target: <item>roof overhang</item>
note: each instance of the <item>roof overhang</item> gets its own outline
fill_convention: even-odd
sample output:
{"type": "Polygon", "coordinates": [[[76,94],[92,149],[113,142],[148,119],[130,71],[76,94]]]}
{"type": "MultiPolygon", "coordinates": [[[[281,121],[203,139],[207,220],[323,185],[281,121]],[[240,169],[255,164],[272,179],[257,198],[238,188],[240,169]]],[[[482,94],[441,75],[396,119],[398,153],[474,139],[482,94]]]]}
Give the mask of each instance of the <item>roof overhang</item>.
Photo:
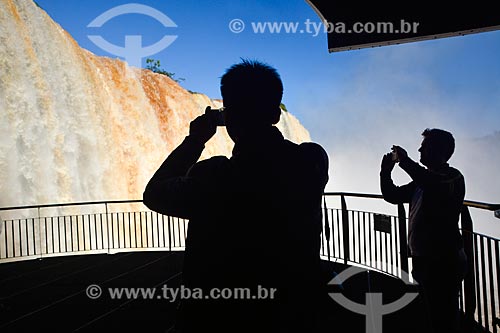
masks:
{"type": "Polygon", "coordinates": [[[327,0],[306,0],[321,19],[327,32],[328,40],[328,52],[334,52],[404,43],[450,37],[496,30],[500,30],[500,17],[494,1],[479,0],[474,2],[456,2],[453,6],[435,2],[369,2],[365,3],[327,0]]]}

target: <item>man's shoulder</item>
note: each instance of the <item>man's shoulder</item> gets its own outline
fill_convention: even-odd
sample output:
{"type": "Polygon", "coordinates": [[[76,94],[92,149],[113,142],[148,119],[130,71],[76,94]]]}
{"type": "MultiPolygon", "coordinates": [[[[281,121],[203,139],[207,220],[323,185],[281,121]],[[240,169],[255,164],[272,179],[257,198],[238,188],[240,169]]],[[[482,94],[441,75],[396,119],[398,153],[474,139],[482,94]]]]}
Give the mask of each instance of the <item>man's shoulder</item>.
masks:
{"type": "Polygon", "coordinates": [[[286,146],[297,151],[301,153],[307,154],[318,155],[323,156],[321,155],[327,156],[326,152],[323,147],[319,144],[314,142],[303,142],[299,144],[293,142],[289,140],[285,139],[284,141],[286,146]]]}
{"type": "Polygon", "coordinates": [[[450,173],[458,174],[462,174],[460,170],[455,167],[451,166],[448,166],[448,171],[449,169],[450,173]]]}
{"type": "Polygon", "coordinates": [[[298,145],[299,153],[307,160],[320,162],[328,164],[328,155],[323,147],[317,143],[311,142],[304,142],[298,145]]]}
{"type": "Polygon", "coordinates": [[[313,177],[318,177],[323,180],[321,182],[324,186],[328,180],[329,158],[324,148],[320,145],[316,143],[312,142],[305,142],[296,145],[296,151],[299,158],[298,163],[301,167],[313,177]]]}
{"type": "Polygon", "coordinates": [[[464,177],[460,170],[457,169],[457,168],[450,166],[448,166],[446,172],[448,178],[453,179],[463,179],[464,177]]]}
{"type": "Polygon", "coordinates": [[[326,155],[326,151],[325,150],[320,144],[313,142],[304,142],[298,145],[301,150],[307,153],[317,154],[326,155]]]}

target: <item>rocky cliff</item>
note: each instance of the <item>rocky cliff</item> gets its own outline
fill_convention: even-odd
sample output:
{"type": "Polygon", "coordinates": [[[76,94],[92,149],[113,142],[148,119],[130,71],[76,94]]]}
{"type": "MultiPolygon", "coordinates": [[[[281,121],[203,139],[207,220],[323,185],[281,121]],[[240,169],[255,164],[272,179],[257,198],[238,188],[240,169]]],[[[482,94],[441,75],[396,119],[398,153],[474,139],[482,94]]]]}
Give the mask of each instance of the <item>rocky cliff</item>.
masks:
{"type": "MultiPolygon", "coordinates": [[[[30,0],[0,0],[0,184],[2,191],[0,206],[11,206],[96,200],[139,199],[147,181],[169,152],[187,136],[190,121],[203,112],[207,105],[218,107],[221,102],[200,94],[190,93],[168,77],[143,69],[129,67],[124,61],[97,56],[79,46],[72,37],[30,0]]],[[[283,112],[281,121],[278,125],[288,139],[296,142],[309,141],[309,134],[291,114],[283,112]]],[[[230,155],[232,142],[222,129],[207,145],[202,159],[215,154],[230,155]]]]}

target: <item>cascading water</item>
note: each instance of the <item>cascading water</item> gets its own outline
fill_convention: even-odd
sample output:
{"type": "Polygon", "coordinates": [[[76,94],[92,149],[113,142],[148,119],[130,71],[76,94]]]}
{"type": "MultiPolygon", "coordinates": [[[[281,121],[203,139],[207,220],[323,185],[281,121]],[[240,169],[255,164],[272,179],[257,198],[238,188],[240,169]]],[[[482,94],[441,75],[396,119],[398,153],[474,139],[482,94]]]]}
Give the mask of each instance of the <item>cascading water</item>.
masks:
{"type": "MultiPolygon", "coordinates": [[[[203,112],[207,104],[218,108],[222,103],[201,94],[192,94],[167,77],[147,70],[129,67],[124,61],[97,56],[79,47],[72,37],[31,1],[21,0],[0,0],[0,185],[2,189],[0,206],[11,206],[99,200],[140,199],[147,181],[166,156],[187,134],[190,121],[203,112]]],[[[284,112],[278,126],[289,139],[296,142],[309,141],[309,134],[291,114],[284,112]]],[[[226,133],[221,131],[209,142],[202,158],[217,154],[230,155],[232,143],[226,133]]]]}

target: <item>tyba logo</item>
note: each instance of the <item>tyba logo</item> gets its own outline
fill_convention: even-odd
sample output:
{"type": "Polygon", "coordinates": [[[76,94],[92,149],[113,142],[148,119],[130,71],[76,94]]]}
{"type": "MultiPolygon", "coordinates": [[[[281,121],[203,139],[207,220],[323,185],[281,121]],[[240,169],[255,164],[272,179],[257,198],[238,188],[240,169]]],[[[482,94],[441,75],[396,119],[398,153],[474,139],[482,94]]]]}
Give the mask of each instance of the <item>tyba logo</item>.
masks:
{"type": "MultiPolygon", "coordinates": [[[[142,58],[161,52],[163,50],[173,43],[177,37],[173,35],[166,35],[159,41],[151,45],[143,47],[141,35],[126,35],[124,47],[112,44],[99,35],[88,35],[87,37],[98,47],[109,53],[117,56],[124,57],[128,64],[135,67],[141,67],[142,58]]],[[[165,27],[177,27],[177,25],[167,16],[161,12],[151,7],[140,4],[125,4],[110,9],[100,15],[87,25],[89,28],[100,27],[110,20],[116,17],[127,14],[139,14],[148,16],[153,18],[160,22],[165,27]]]]}
{"type": "MultiPolygon", "coordinates": [[[[383,304],[382,299],[382,293],[366,292],[366,304],[357,303],[349,299],[339,292],[334,293],[329,293],[329,296],[345,308],[356,313],[366,315],[366,333],[382,333],[382,316],[388,314],[393,313],[403,308],[410,303],[417,297],[418,293],[405,293],[400,299],[388,304],[383,304]]],[[[334,277],[329,283],[331,285],[335,285],[339,286],[348,279],[357,274],[366,272],[367,270],[359,267],[351,266],[334,277]]],[[[403,280],[408,285],[413,285],[409,282],[409,277],[407,273],[402,270],[401,272],[403,280]]]]}

